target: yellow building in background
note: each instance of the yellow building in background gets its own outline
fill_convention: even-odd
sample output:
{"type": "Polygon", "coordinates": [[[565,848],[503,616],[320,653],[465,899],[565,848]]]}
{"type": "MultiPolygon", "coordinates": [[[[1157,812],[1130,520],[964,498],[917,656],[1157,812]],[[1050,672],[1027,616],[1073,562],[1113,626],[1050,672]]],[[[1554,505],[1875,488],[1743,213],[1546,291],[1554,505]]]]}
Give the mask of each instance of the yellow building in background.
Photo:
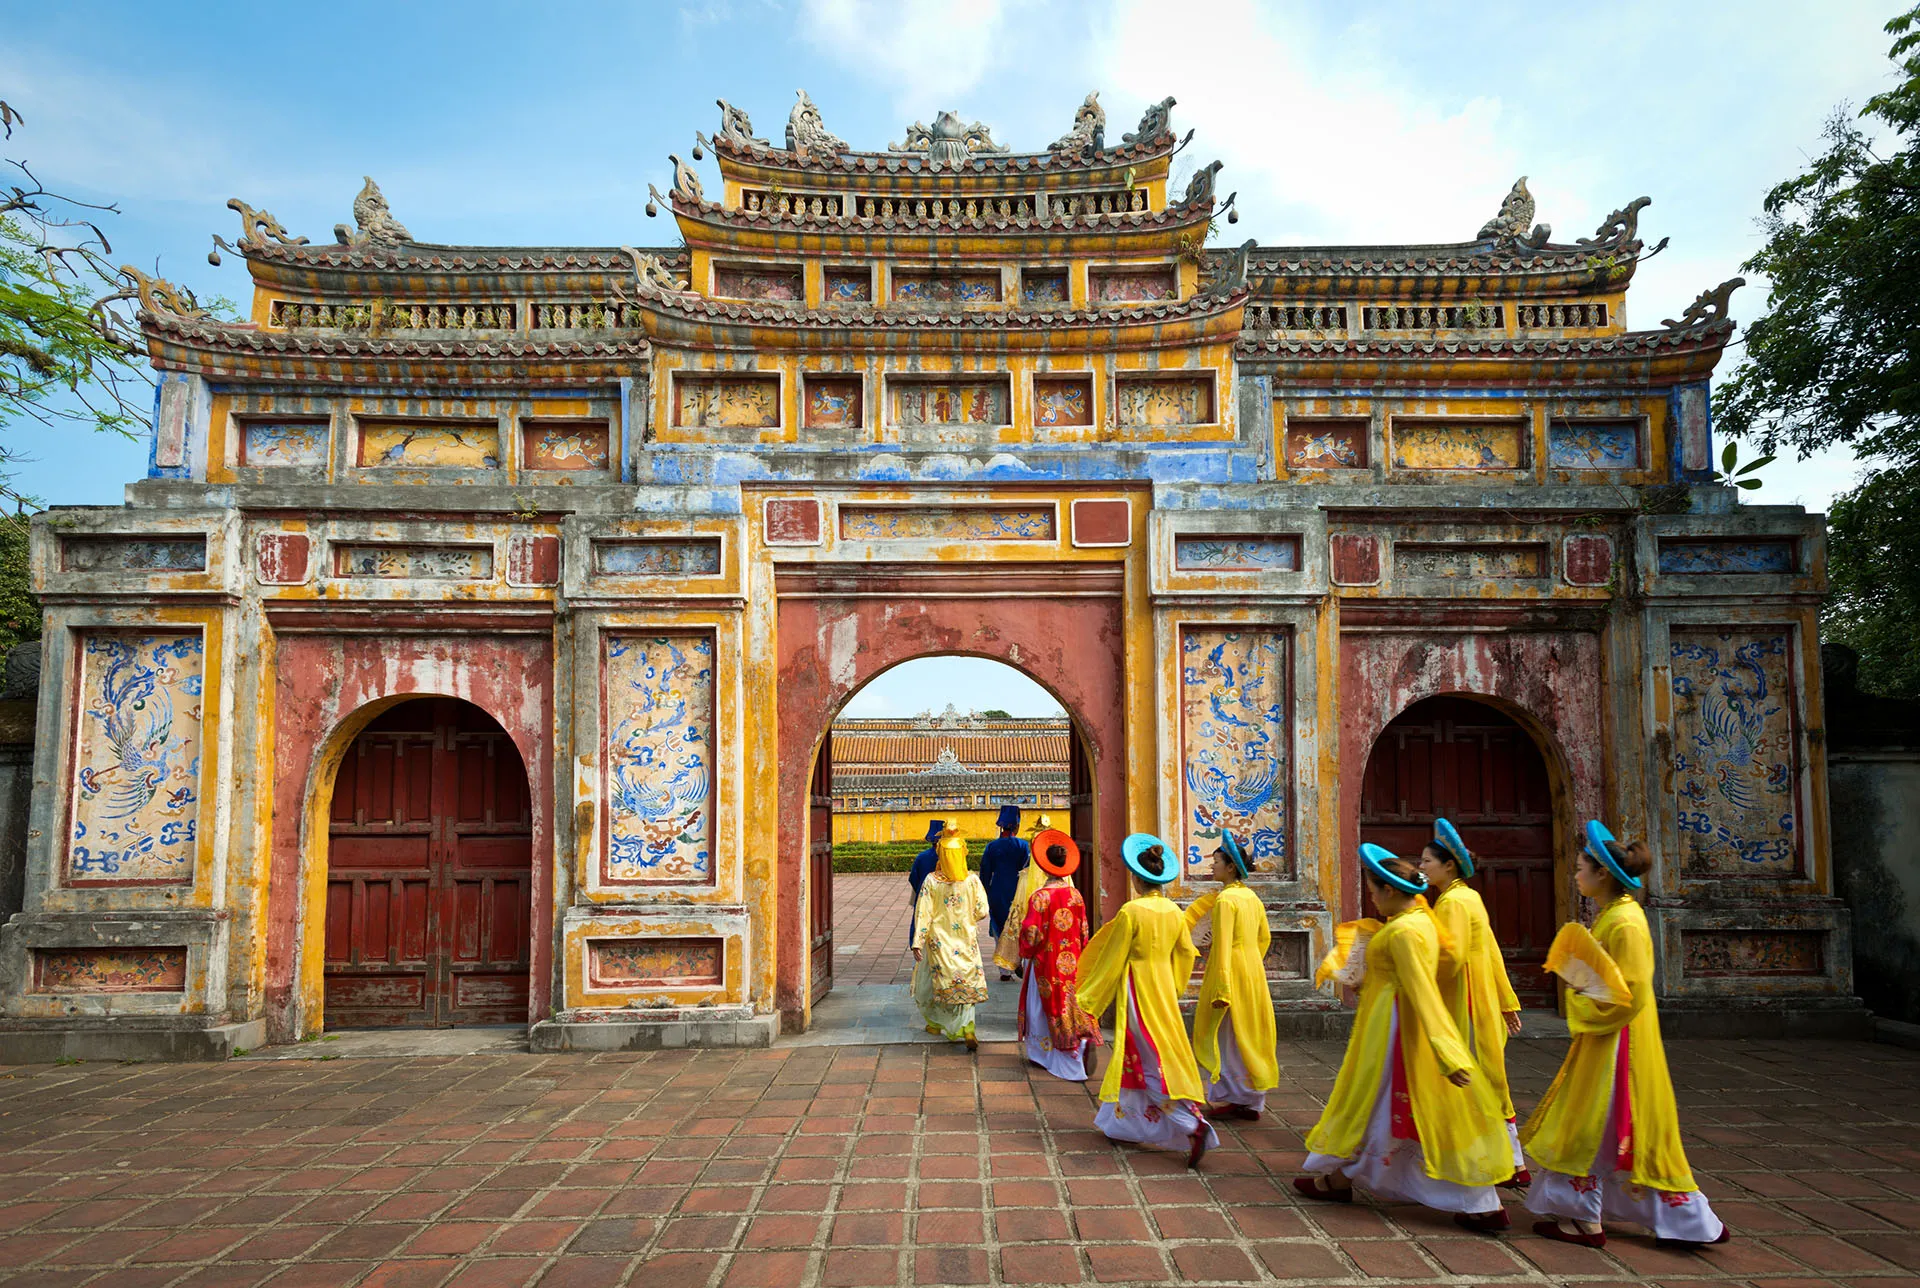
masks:
{"type": "Polygon", "coordinates": [[[951,705],[943,714],[901,719],[840,719],[831,728],[833,842],[919,841],[925,837],[930,818],[941,818],[971,840],[997,836],[995,822],[1000,806],[1012,803],[1030,815],[1039,810],[1065,811],[1070,803],[1071,724],[1065,717],[1028,719],[989,717],[958,713],[951,705]]]}

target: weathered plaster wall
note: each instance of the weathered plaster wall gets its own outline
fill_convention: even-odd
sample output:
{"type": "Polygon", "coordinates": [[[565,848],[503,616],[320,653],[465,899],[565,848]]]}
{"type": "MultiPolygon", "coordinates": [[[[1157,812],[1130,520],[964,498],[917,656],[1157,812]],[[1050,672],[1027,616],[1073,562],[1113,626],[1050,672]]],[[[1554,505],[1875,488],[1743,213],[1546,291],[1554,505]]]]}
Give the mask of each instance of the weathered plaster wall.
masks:
{"type": "Polygon", "coordinates": [[[1852,910],[1855,982],[1859,995],[1874,1012],[1887,1018],[1920,1023],[1920,750],[1834,752],[1829,759],[1829,792],[1832,811],[1833,845],[1838,891],[1852,910]]]}

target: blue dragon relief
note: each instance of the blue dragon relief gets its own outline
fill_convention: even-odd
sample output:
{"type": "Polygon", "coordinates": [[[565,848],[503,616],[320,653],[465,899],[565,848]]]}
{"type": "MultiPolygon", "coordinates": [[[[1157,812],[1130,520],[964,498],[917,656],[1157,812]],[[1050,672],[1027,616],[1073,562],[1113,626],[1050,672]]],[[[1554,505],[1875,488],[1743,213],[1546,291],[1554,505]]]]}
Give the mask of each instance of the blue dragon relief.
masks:
{"type": "Polygon", "coordinates": [[[183,713],[186,732],[176,732],[175,696],[198,699],[202,693],[203,640],[197,634],[175,637],[92,636],[82,651],[87,688],[78,753],[77,788],[69,866],[72,874],[137,879],[172,876],[180,865],[190,865],[196,836],[200,756],[189,752],[201,719],[197,700],[183,713]]]}
{"type": "Polygon", "coordinates": [[[1697,632],[1672,640],[1673,691],[1677,699],[1675,770],[1678,824],[1692,869],[1726,870],[1721,856],[1730,855],[1739,863],[1790,870],[1795,862],[1791,716],[1777,692],[1782,686],[1769,678],[1768,659],[1786,660],[1789,640],[1782,634],[1756,635],[1736,645],[1733,631],[1716,632],[1717,646],[1702,641],[1697,632]],[[1729,644],[1732,657],[1722,661],[1729,644]]]}
{"type": "Polygon", "coordinates": [[[1269,870],[1284,869],[1287,747],[1284,737],[1284,646],[1279,636],[1265,633],[1197,632],[1185,635],[1182,650],[1190,657],[1183,670],[1188,745],[1185,775],[1190,813],[1186,860],[1190,866],[1201,865],[1216,846],[1223,829],[1231,829],[1246,844],[1256,865],[1269,870]],[[1192,660],[1204,650],[1204,664],[1192,660]]]}
{"type": "Polygon", "coordinates": [[[611,729],[609,799],[609,869],[627,880],[704,881],[711,868],[710,824],[707,811],[711,782],[710,744],[704,731],[712,679],[711,640],[657,637],[648,639],[616,638],[609,645],[609,685],[623,684],[631,699],[625,714],[611,729]]]}

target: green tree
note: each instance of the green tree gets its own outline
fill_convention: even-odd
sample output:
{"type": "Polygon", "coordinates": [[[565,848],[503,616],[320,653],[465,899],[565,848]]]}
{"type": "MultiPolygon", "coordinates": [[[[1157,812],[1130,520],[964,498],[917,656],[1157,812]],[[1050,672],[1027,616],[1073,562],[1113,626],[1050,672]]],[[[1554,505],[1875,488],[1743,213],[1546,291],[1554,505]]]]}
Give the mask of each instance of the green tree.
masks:
{"type": "Polygon", "coordinates": [[[977,712],[976,715],[983,718],[994,719],[1011,719],[1010,713],[1001,709],[993,708],[977,712]]]}
{"type": "Polygon", "coordinates": [[[1745,360],[1716,399],[1716,419],[1732,435],[1756,437],[1768,452],[1784,442],[1804,453],[1835,444],[1851,445],[1866,468],[1860,483],[1833,505],[1829,563],[1833,590],[1822,622],[1828,634],[1860,652],[1862,688],[1888,694],[1920,694],[1915,641],[1920,635],[1920,424],[1920,6],[1887,23],[1899,84],[1870,99],[1857,114],[1838,110],[1824,128],[1825,149],[1804,172],[1772,188],[1763,205],[1764,246],[1745,266],[1771,280],[1766,313],[1744,333],[1745,360]]]}
{"type": "Polygon", "coordinates": [[[32,592],[29,573],[28,552],[29,521],[23,513],[9,516],[0,514],[0,660],[16,644],[24,640],[35,639],[41,635],[42,612],[39,602],[32,592]]]}

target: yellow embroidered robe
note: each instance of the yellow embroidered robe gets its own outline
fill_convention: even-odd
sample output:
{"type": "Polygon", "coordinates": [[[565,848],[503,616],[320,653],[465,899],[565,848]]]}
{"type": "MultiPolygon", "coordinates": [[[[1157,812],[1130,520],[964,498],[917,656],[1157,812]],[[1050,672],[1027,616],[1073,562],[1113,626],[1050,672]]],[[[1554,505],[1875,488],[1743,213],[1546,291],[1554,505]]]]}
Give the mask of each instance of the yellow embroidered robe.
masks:
{"type": "Polygon", "coordinates": [[[987,895],[977,875],[969,871],[963,881],[949,884],[937,869],[924,881],[916,908],[913,947],[923,949],[923,966],[931,981],[931,1000],[946,1006],[975,1005],[988,999],[977,937],[977,924],[989,914],[987,895]]]}
{"type": "Polygon", "coordinates": [[[1515,1117],[1504,1060],[1508,1035],[1503,1014],[1521,1010],[1505,968],[1504,960],[1480,894],[1461,879],[1448,886],[1433,904],[1433,915],[1443,931],[1443,948],[1437,980],[1442,999],[1462,1036],[1468,1038],[1479,1069],[1496,1092],[1507,1118],[1515,1117]]]}
{"type": "Polygon", "coordinates": [[[1021,871],[1014,898],[996,944],[993,960],[1003,971],[1013,971],[1019,966],[1021,928],[1031,895],[1047,881],[1048,875],[1037,862],[1030,862],[1021,871]]]}
{"type": "Polygon", "coordinates": [[[1474,1061],[1442,1003],[1434,979],[1439,957],[1439,932],[1430,910],[1421,903],[1392,917],[1368,941],[1356,1015],[1345,1057],[1323,1114],[1305,1140],[1309,1151],[1338,1158],[1357,1157],[1390,1066],[1393,1025],[1397,1005],[1400,1043],[1411,1110],[1429,1177],[1469,1186],[1494,1185],[1513,1176],[1512,1149],[1498,1100],[1485,1078],[1475,1075],[1466,1088],[1456,1087],[1446,1080],[1453,1071],[1474,1070],[1474,1061]]]}
{"type": "Polygon", "coordinates": [[[1202,1101],[1205,1093],[1178,1004],[1197,958],[1181,909],[1162,895],[1153,894],[1129,900],[1090,940],[1080,959],[1079,1000],[1084,1009],[1097,1017],[1110,1005],[1116,1006],[1113,1053],[1101,1088],[1102,1101],[1118,1101],[1127,1050],[1127,1004],[1130,997],[1157,1052],[1168,1097],[1175,1100],[1202,1101]]]}
{"type": "Polygon", "coordinates": [[[1573,1176],[1588,1175],[1600,1150],[1613,1089],[1619,1036],[1624,1032],[1628,1045],[1628,1090],[1631,1115],[1632,1183],[1660,1190],[1685,1193],[1697,1189],[1680,1140],[1677,1109],[1655,1008],[1653,947],[1644,910],[1631,896],[1622,895],[1602,910],[1591,928],[1595,939],[1617,965],[1633,993],[1630,1003],[1613,1005],[1568,992],[1566,1015],[1572,1039],[1566,1060],[1520,1135],[1527,1152],[1547,1169],[1573,1176]]]}
{"type": "Polygon", "coordinates": [[[1212,917],[1211,945],[1194,1015],[1193,1044],[1196,1061],[1215,1080],[1220,1074],[1219,1029],[1223,1016],[1232,1015],[1236,1042],[1253,1089],[1268,1090],[1278,1086],[1275,1017],[1264,962],[1271,940],[1265,908],[1257,895],[1238,881],[1218,891],[1199,896],[1183,914],[1189,934],[1205,918],[1212,917]]]}

